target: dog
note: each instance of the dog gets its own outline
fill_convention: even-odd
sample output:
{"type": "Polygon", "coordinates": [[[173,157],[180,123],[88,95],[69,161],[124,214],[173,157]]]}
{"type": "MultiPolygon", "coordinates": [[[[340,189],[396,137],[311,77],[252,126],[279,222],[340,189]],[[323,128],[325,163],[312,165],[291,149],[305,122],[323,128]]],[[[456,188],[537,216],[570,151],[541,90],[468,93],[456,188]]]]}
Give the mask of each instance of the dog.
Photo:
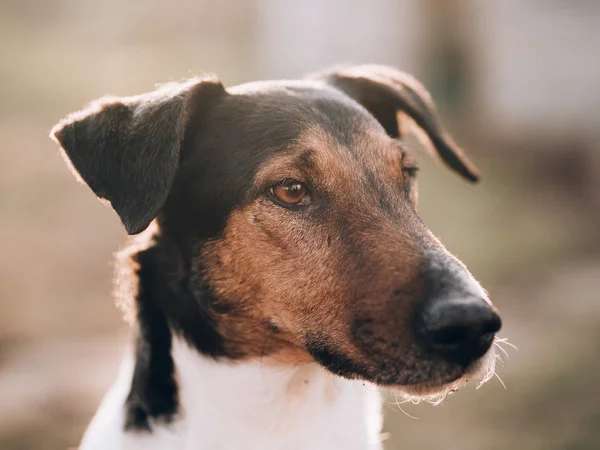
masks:
{"type": "Polygon", "coordinates": [[[440,399],[470,379],[486,380],[493,374],[495,357],[493,342],[501,324],[499,314],[478,282],[424,225],[417,215],[417,165],[403,138],[412,130],[451,169],[470,181],[478,181],[478,171],[443,129],[429,94],[415,78],[390,67],[370,65],[333,68],[296,81],[262,81],[225,88],[213,75],[165,85],[139,96],[102,98],[58,123],[50,132],[76,175],[115,210],[131,238],[130,244],[121,254],[117,298],[132,326],[133,337],[118,376],[83,437],[80,449],[262,449],[382,449],[380,388],[390,389],[412,399],[440,399]]]}

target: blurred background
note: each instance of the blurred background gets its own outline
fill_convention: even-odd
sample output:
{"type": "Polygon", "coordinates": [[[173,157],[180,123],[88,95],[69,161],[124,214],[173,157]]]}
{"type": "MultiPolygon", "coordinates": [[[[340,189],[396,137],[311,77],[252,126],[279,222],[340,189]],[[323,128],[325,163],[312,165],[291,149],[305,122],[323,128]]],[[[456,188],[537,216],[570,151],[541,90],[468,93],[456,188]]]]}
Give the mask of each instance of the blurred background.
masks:
{"type": "Polygon", "coordinates": [[[477,392],[469,387],[438,405],[402,405],[410,419],[389,400],[386,404],[387,449],[544,449],[600,449],[600,57],[600,2],[593,0],[366,0],[264,0],[184,1],[0,0],[0,375],[0,450],[62,450],[76,446],[100,399],[115,377],[127,329],[111,298],[112,254],[126,239],[117,216],[95,199],[91,191],[76,182],[47,136],[51,126],[66,114],[103,94],[128,95],[149,91],[158,83],[215,71],[227,86],[256,79],[294,77],[335,63],[385,63],[414,73],[433,92],[446,126],[484,173],[482,184],[471,186],[423,156],[421,160],[421,215],[432,230],[479,278],[504,316],[503,336],[519,347],[498,371],[507,389],[495,378],[477,392]]]}

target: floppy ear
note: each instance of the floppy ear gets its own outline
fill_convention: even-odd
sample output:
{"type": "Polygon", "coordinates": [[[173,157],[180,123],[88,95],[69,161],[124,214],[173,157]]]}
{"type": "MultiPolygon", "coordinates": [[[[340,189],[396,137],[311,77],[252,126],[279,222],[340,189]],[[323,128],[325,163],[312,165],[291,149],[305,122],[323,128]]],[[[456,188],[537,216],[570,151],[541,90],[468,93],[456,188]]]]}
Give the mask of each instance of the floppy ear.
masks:
{"type": "Polygon", "coordinates": [[[345,93],[366,108],[380,123],[391,138],[403,137],[412,123],[417,126],[417,136],[428,149],[434,151],[448,166],[467,179],[474,182],[479,179],[478,171],[443,129],[437,117],[435,107],[428,92],[416,79],[409,75],[386,66],[368,65],[361,65],[346,68],[332,69],[312,76],[324,81],[345,93]]]}
{"type": "Polygon", "coordinates": [[[164,85],[153,92],[131,97],[106,97],[94,102],[84,110],[71,114],[52,129],[51,136],[62,148],[65,156],[72,164],[74,170],[99,198],[108,200],[119,216],[129,234],[136,234],[144,230],[156,216],[168,197],[179,162],[180,149],[192,107],[199,108],[226,92],[221,83],[214,79],[194,79],[183,83],[172,83],[164,85]]]}

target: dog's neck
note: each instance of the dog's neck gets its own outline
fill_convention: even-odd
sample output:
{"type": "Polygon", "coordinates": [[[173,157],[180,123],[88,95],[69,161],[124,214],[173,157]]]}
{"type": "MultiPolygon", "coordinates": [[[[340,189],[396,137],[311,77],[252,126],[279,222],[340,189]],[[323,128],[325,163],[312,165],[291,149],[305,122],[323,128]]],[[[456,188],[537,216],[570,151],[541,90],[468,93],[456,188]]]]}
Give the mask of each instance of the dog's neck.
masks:
{"type": "Polygon", "coordinates": [[[125,406],[132,382],[134,362],[130,355],[123,363],[118,380],[103,402],[82,443],[81,450],[110,449],[176,449],[185,450],[220,449],[319,449],[372,450],[381,448],[380,438],[381,418],[379,393],[376,387],[359,381],[345,380],[329,373],[315,364],[288,367],[273,365],[268,359],[234,363],[216,361],[199,353],[180,338],[173,338],[172,355],[174,361],[179,401],[177,412],[168,422],[162,419],[149,419],[149,429],[123,429],[127,414],[125,406]]]}
{"type": "Polygon", "coordinates": [[[380,426],[380,407],[378,393],[375,387],[356,381],[345,380],[329,373],[315,364],[307,364],[299,366],[273,366],[268,359],[234,363],[216,362],[200,355],[180,340],[175,340],[173,351],[180,391],[182,433],[188,433],[188,441],[204,444],[195,448],[268,449],[295,448],[300,449],[371,449],[376,448],[380,426]]]}

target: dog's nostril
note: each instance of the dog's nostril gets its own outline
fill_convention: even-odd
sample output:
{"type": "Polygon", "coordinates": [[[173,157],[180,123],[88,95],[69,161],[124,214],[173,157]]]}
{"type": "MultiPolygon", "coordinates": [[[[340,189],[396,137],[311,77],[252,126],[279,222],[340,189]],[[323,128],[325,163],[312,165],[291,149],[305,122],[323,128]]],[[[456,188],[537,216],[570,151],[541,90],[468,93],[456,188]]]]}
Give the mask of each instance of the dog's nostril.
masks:
{"type": "Polygon", "coordinates": [[[501,319],[485,300],[476,297],[434,301],[424,309],[420,318],[419,331],[429,348],[452,360],[466,364],[482,356],[491,346],[495,333],[501,328],[501,319]]]}
{"type": "Polygon", "coordinates": [[[439,330],[434,330],[431,334],[431,339],[434,344],[443,345],[454,345],[458,344],[464,340],[466,336],[466,329],[456,326],[450,326],[452,327],[443,328],[439,330]]]}

